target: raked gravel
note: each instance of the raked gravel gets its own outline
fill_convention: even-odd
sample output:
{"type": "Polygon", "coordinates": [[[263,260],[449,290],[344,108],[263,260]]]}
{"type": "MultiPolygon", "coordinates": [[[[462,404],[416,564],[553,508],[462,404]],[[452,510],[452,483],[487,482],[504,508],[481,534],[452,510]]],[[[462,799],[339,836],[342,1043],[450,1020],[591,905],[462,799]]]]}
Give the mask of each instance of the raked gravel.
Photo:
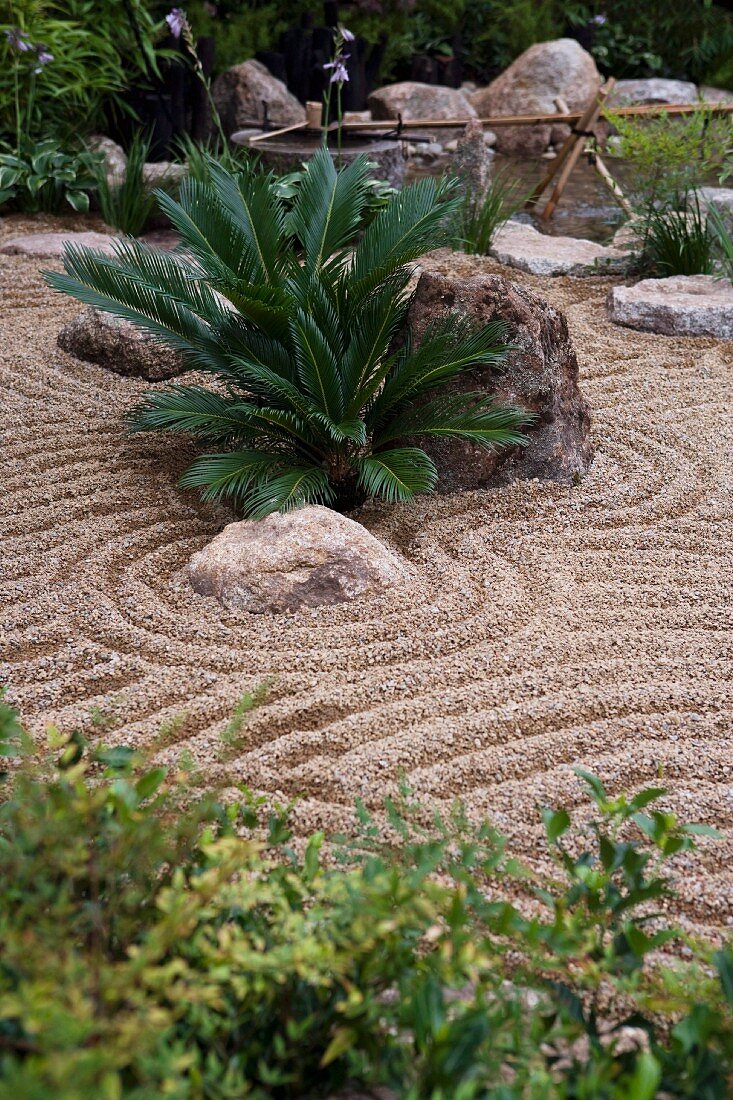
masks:
{"type": "MultiPolygon", "coordinates": [[[[405,773],[419,796],[446,806],[459,795],[476,818],[486,815],[509,834],[514,851],[541,867],[538,806],[584,803],[574,767],[594,770],[615,791],[661,781],[670,790],[665,803],[687,819],[716,825],[726,838],[702,841],[700,854],[678,858],[676,913],[689,929],[719,931],[733,924],[733,747],[731,681],[733,343],[647,335],[611,325],[604,310],[611,279],[538,278],[443,253],[444,269],[504,271],[566,310],[581,364],[581,382],[594,410],[595,465],[577,487],[526,482],[495,490],[421,499],[412,506],[364,508],[356,518],[407,559],[417,575],[414,586],[370,600],[287,615],[248,615],[193,594],[182,572],[187,560],[234,517],[175,487],[192,449],[171,438],[127,435],[121,416],[149,386],[60,352],[56,333],[79,309],[41,284],[36,260],[0,255],[3,470],[2,517],[3,679],[35,735],[51,722],[66,730],[77,726],[94,740],[145,746],[166,728],[165,762],[189,753],[204,782],[243,783],[283,799],[302,793],[294,818],[299,831],[348,824],[356,796],[376,809],[405,773]],[[233,749],[220,738],[239,697],[267,680],[268,699],[252,716],[233,749]]],[[[57,224],[8,218],[0,229],[0,239],[57,224]]],[[[99,228],[92,219],[79,219],[79,228],[99,228]]]]}

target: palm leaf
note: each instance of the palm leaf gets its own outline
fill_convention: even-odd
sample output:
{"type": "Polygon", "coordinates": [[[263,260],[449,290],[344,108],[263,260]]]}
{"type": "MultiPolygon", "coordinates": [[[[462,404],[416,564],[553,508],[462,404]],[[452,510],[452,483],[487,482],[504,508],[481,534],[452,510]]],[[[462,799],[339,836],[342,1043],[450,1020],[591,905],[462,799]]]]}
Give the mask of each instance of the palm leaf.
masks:
{"type": "Polygon", "coordinates": [[[407,347],[404,354],[396,356],[394,368],[370,411],[368,423],[375,428],[384,423],[385,418],[405,400],[414,401],[416,397],[455,378],[468,369],[478,366],[498,366],[503,362],[510,347],[505,341],[507,327],[502,321],[493,322],[473,331],[467,321],[453,313],[449,314],[428,328],[419,347],[407,347]]]}
{"type": "Polygon", "coordinates": [[[374,289],[399,268],[413,261],[426,252],[448,242],[450,234],[449,223],[461,199],[452,195],[453,183],[426,178],[401,191],[381,214],[371,222],[354,252],[353,261],[348,273],[350,306],[352,318],[374,289]]]}
{"type": "Polygon", "coordinates": [[[300,379],[306,391],[318,407],[332,420],[340,419],[343,413],[343,396],[339,366],[337,359],[323,334],[312,317],[299,310],[291,323],[292,341],[300,379]]]}
{"type": "Polygon", "coordinates": [[[326,148],[321,148],[308,162],[295,203],[288,220],[288,228],[301,242],[305,256],[305,269],[310,274],[320,271],[351,239],[361,223],[367,196],[368,162],[364,156],[358,156],[348,167],[337,173],[331,155],[326,148]]]}
{"type": "Polygon", "coordinates": [[[446,397],[437,397],[420,406],[409,405],[403,414],[391,419],[387,430],[375,437],[374,445],[378,447],[398,439],[422,435],[462,438],[491,450],[501,446],[526,445],[528,441],[521,428],[531,423],[534,416],[517,407],[496,404],[493,398],[482,392],[452,394],[446,397]]]}
{"type": "Polygon", "coordinates": [[[280,286],[283,276],[282,252],[286,237],[285,228],[285,211],[276,193],[271,176],[260,172],[249,170],[241,171],[234,175],[228,172],[219,163],[211,167],[211,179],[218,200],[231,215],[239,229],[246,237],[257,260],[255,281],[280,286]]]}
{"type": "Polygon", "coordinates": [[[429,491],[434,488],[437,481],[437,471],[433,462],[422,449],[414,447],[403,448],[381,451],[373,455],[360,458],[356,464],[359,474],[358,485],[369,496],[376,496],[391,502],[406,501],[412,499],[415,494],[429,491]]]}
{"type": "Polygon", "coordinates": [[[275,476],[283,467],[283,463],[288,461],[283,455],[257,450],[242,451],[220,454],[203,455],[196,459],[179,481],[182,488],[199,488],[203,490],[202,495],[205,500],[217,500],[229,496],[242,500],[252,487],[267,476],[275,476]]]}
{"type": "Polygon", "coordinates": [[[333,500],[334,494],[325,470],[315,466],[293,466],[277,476],[262,479],[242,501],[245,515],[254,519],[260,519],[275,511],[284,512],[292,510],[307,504],[322,503],[328,504],[333,500]]]}

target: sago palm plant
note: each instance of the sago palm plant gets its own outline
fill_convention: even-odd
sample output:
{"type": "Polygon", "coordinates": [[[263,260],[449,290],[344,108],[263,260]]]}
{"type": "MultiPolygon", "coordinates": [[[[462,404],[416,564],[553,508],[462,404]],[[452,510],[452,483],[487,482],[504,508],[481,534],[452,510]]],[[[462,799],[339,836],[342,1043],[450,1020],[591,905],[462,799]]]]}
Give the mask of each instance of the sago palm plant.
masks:
{"type": "Polygon", "coordinates": [[[352,246],[368,195],[366,162],[360,159],[337,174],[329,154],[320,150],[310,162],[293,208],[286,212],[271,178],[254,169],[232,174],[212,164],[210,182],[184,181],[178,201],[161,191],[157,201],[181,235],[181,246],[173,255],[129,239],[118,244],[113,258],[79,247],[67,247],[64,274],[47,272],[48,283],[86,303],[125,318],[181,353],[189,367],[213,373],[219,385],[212,389],[197,385],[177,385],[149,394],[132,416],[137,430],[165,430],[198,436],[216,451],[199,456],[183,477],[182,485],[202,487],[207,498],[233,497],[244,516],[259,517],[306,503],[324,502],[345,510],[371,494],[394,502],[434,488],[438,476],[432,460],[414,441],[422,436],[459,437],[489,448],[525,442],[520,430],[529,418],[519,409],[497,405],[484,393],[441,394],[439,388],[472,366],[501,363],[506,351],[504,327],[496,322],[474,332],[454,314],[428,331],[419,346],[398,338],[410,301],[411,261],[446,239],[455,204],[446,185],[427,178],[398,194],[352,246]]]}

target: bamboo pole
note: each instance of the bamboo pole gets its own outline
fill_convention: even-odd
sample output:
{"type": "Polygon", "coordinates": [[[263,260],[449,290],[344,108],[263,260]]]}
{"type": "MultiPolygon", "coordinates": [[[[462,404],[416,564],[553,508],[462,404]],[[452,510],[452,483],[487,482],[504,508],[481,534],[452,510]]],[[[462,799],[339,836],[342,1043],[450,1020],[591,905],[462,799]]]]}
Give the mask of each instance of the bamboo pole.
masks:
{"type": "Polygon", "coordinates": [[[615,78],[610,78],[605,85],[601,88],[595,101],[585,112],[582,119],[583,125],[578,125],[568,140],[575,139],[559,174],[557,181],[548,201],[541,214],[542,219],[546,221],[552,217],[555,209],[559,202],[569,179],[584,149],[586,135],[579,132],[581,130],[589,130],[597,121],[601,113],[605,101],[615,85],[615,78]]]}
{"type": "MultiPolygon", "coordinates": [[[[499,126],[507,126],[564,123],[572,125],[581,121],[584,112],[573,112],[538,115],[523,115],[488,117],[476,119],[461,117],[446,119],[390,119],[343,123],[342,130],[391,130],[400,126],[404,129],[428,128],[432,129],[465,127],[469,122],[478,121],[483,125],[493,129],[499,126]]],[[[609,113],[622,117],[670,115],[685,115],[700,110],[708,110],[712,114],[728,114],[733,112],[733,104],[709,103],[702,101],[694,104],[651,104],[617,108],[609,113]]],[[[605,112],[601,112],[600,118],[607,117],[605,112]]]]}
{"type": "Polygon", "coordinates": [[[633,214],[633,210],[623,193],[618,183],[609,171],[601,157],[594,151],[592,155],[592,165],[624,211],[630,218],[633,214]]]}
{"type": "MultiPolygon", "coordinates": [[[[548,169],[532,190],[526,201],[527,206],[535,205],[547,187],[561,169],[578,141],[578,134],[571,132],[563,144],[557,156],[548,169]]],[[[595,100],[587,106],[585,111],[579,119],[575,129],[580,130],[588,129],[591,117],[597,107],[595,100]]],[[[566,108],[565,101],[559,96],[555,103],[566,117],[569,113],[566,108]]],[[[613,87],[613,77],[609,83],[613,87]]]]}
{"type": "Polygon", "coordinates": [[[306,129],[308,125],[306,121],[295,124],[293,124],[283,128],[271,131],[264,131],[260,134],[253,135],[247,139],[250,145],[288,133],[299,130],[306,129]]]}

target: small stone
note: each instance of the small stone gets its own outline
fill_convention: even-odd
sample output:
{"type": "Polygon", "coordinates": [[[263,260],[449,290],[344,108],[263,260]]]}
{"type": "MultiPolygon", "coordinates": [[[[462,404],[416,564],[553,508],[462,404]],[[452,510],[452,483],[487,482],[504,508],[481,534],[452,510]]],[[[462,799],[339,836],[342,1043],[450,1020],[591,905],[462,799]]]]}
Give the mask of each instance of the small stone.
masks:
{"type": "Polygon", "coordinates": [[[119,374],[144,378],[151,381],[166,379],[181,373],[184,367],[180,357],[175,351],[162,345],[130,322],[93,308],[89,307],[61,329],[57,339],[59,347],[80,359],[96,363],[119,374]]]}
{"type": "Polygon", "coordinates": [[[612,288],[608,297],[608,311],[611,320],[617,324],[645,331],[674,336],[710,336],[722,339],[733,339],[733,287],[729,281],[717,279],[708,275],[676,276],[664,279],[646,279],[632,286],[617,286],[612,288]]]}
{"type": "Polygon", "coordinates": [[[214,540],[191,558],[188,569],[189,578],[195,591],[202,595],[215,597],[226,607],[256,613],[280,613],[340,603],[373,594],[409,580],[410,572],[406,564],[359,523],[326,507],[313,505],[283,514],[272,514],[261,520],[247,520],[228,525],[214,540]]]}
{"type": "Polygon", "coordinates": [[[0,246],[0,254],[25,256],[36,258],[57,258],[64,256],[64,245],[70,244],[92,248],[107,254],[112,254],[115,237],[92,231],[68,231],[26,234],[9,239],[0,246]]]}
{"type": "Polygon", "coordinates": [[[542,234],[532,226],[522,222],[509,220],[497,233],[489,254],[499,262],[531,274],[553,276],[559,275],[588,276],[623,270],[628,262],[628,256],[618,249],[580,238],[542,234]]]}

